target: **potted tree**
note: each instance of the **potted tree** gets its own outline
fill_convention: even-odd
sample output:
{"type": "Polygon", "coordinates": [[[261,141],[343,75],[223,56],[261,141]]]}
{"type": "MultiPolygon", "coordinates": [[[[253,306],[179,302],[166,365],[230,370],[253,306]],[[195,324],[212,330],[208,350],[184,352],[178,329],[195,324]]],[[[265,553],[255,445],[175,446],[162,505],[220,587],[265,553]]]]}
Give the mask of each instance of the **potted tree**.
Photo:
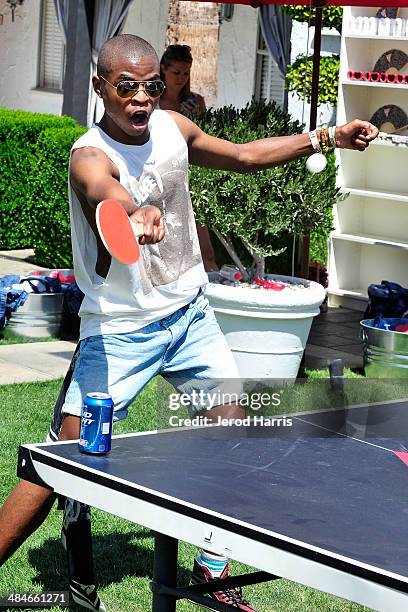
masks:
{"type": "MultiPolygon", "coordinates": [[[[292,379],[296,377],[313,319],[325,297],[324,287],[320,284],[293,276],[294,265],[290,276],[283,276],[276,263],[284,252],[292,254],[296,238],[306,233],[319,234],[320,228],[325,234],[329,232],[332,206],[340,195],[335,183],[335,165],[333,155],[325,171],[320,174],[311,174],[307,171],[304,159],[253,174],[242,174],[191,167],[190,186],[197,221],[207,225],[224,247],[228,260],[236,266],[241,281],[234,286],[224,283],[221,276],[212,273],[206,294],[215,311],[219,323],[232,349],[242,377],[292,379]]],[[[206,111],[195,117],[195,121],[208,133],[237,142],[245,142],[265,137],[300,133],[303,127],[273,103],[266,104],[253,101],[240,111],[232,107],[206,111]]]]}

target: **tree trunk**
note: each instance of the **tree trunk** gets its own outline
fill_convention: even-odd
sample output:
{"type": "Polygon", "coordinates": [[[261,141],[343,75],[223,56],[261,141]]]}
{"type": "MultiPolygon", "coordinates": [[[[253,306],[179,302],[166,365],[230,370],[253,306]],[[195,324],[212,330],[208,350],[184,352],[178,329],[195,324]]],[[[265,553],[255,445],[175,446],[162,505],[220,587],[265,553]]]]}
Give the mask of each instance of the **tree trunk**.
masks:
{"type": "Polygon", "coordinates": [[[242,263],[238,255],[235,250],[231,240],[228,236],[225,237],[218,232],[219,231],[212,226],[212,230],[227,251],[233,261],[238,268],[242,275],[242,280],[247,281],[249,280],[249,276],[246,269],[242,263]]]}
{"type": "Polygon", "coordinates": [[[262,279],[264,278],[265,272],[265,257],[258,254],[251,244],[242,238],[241,239],[243,244],[251,256],[253,260],[255,267],[254,275],[262,279]]]}

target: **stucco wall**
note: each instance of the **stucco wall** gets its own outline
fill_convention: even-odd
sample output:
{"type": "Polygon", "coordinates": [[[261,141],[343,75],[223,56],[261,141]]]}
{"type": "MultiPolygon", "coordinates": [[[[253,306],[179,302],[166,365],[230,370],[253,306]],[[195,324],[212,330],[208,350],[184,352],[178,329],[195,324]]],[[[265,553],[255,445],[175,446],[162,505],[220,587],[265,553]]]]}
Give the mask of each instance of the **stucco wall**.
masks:
{"type": "MultiPolygon", "coordinates": [[[[15,21],[12,23],[9,9],[4,0],[0,0],[0,106],[8,108],[19,108],[30,111],[57,114],[61,113],[63,94],[37,89],[40,40],[41,0],[25,0],[24,4],[17,8],[15,21]]],[[[136,0],[132,3],[122,32],[137,34],[147,39],[160,53],[164,45],[167,20],[168,0],[136,0]]]]}
{"type": "Polygon", "coordinates": [[[134,0],[130,7],[122,32],[140,36],[147,40],[156,50],[160,57],[164,49],[167,24],[169,0],[134,0]]]}
{"type": "Polygon", "coordinates": [[[236,5],[231,22],[223,22],[220,27],[219,47],[218,84],[218,106],[231,105],[241,109],[251,99],[254,89],[254,83],[257,35],[257,10],[249,6],[236,5]]]}
{"type": "Polygon", "coordinates": [[[0,12],[3,16],[2,24],[0,20],[0,107],[17,108],[33,111],[59,114],[62,103],[62,95],[43,91],[36,90],[38,78],[38,67],[41,2],[29,0],[17,8],[15,22],[11,23],[11,16],[5,1],[0,0],[0,12]]]}

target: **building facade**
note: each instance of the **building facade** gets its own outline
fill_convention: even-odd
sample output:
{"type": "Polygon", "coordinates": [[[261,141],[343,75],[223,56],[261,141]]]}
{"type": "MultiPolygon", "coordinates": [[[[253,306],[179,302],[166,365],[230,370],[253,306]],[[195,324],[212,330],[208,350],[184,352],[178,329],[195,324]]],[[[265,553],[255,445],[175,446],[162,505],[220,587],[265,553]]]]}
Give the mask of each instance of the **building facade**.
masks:
{"type": "MultiPolygon", "coordinates": [[[[139,35],[151,42],[160,55],[169,42],[191,43],[194,59],[192,78],[192,88],[204,95],[208,106],[219,107],[226,105],[242,107],[254,96],[258,99],[274,100],[281,106],[285,104],[284,80],[268,51],[260,30],[257,9],[245,5],[222,6],[215,3],[183,2],[176,0],[136,0],[131,4],[121,32],[139,35]],[[179,18],[181,25],[176,25],[179,18]]],[[[0,0],[0,107],[58,114],[62,111],[65,56],[64,38],[59,28],[53,0],[26,0],[16,8],[13,23],[10,6],[6,0],[0,0]]],[[[313,54],[313,27],[308,34],[307,25],[293,22],[292,37],[292,61],[300,54],[313,54]]],[[[307,124],[310,107],[301,101],[297,95],[289,94],[287,101],[289,113],[296,119],[307,124]]],[[[322,55],[339,51],[340,36],[334,31],[323,31],[322,55]]],[[[328,106],[319,108],[318,123],[333,122],[333,109],[328,106]]]]}

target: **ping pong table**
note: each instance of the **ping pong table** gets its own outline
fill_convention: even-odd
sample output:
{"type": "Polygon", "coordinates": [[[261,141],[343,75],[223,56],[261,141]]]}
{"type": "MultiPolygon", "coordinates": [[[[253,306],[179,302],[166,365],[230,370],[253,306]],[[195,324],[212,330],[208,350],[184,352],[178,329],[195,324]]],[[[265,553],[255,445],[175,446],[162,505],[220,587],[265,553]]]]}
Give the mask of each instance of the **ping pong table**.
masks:
{"type": "MultiPolygon", "coordinates": [[[[332,410],[291,415],[291,426],[279,427],[269,424],[230,427],[216,426],[178,429],[114,436],[109,456],[81,455],[76,442],[28,445],[20,446],[18,473],[21,477],[151,529],[155,532],[155,558],[152,584],[154,612],[175,611],[177,599],[185,597],[200,603],[206,587],[177,587],[176,580],[178,539],[245,563],[259,571],[230,579],[228,585],[247,584],[283,577],[379,610],[390,612],[408,610],[408,464],[407,460],[408,426],[408,404],[406,400],[332,410]]],[[[211,607],[217,610],[233,609],[212,600],[211,607]]]]}

